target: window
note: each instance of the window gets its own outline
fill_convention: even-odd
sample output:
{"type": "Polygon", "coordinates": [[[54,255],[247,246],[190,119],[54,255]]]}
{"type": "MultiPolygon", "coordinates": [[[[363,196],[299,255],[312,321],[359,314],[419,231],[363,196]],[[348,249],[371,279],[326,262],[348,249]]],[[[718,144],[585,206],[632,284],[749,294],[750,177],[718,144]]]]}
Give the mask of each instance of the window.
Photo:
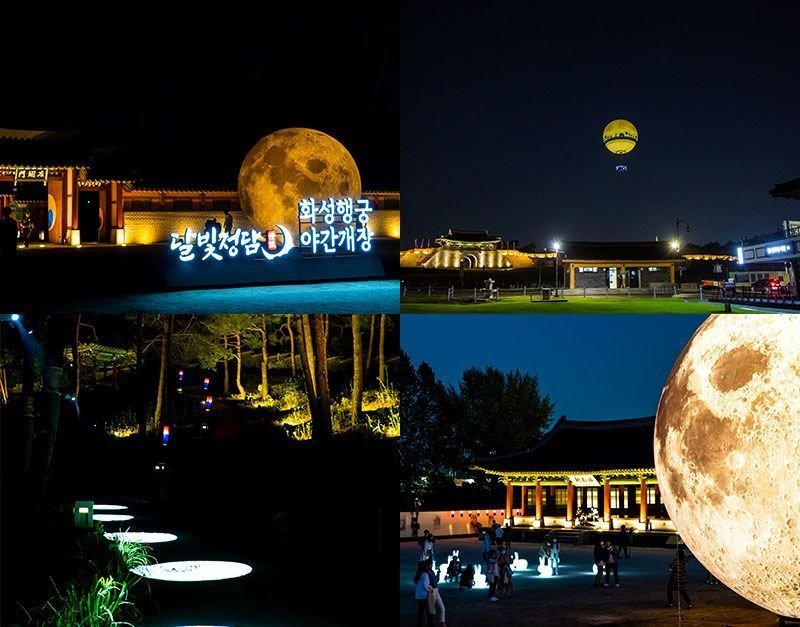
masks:
{"type": "Polygon", "coordinates": [[[151,211],[151,200],[131,200],[131,211],[151,211]]]}
{"type": "MultiPolygon", "coordinates": [[[[657,491],[657,487],[653,486],[648,486],[647,491],[647,505],[657,504],[657,499],[656,495],[657,491]]],[[[636,492],[635,500],[635,504],[639,505],[641,501],[640,500],[640,490],[638,487],[635,492],[636,492]]]]}
{"type": "Polygon", "coordinates": [[[611,509],[627,509],[629,504],[628,501],[628,487],[612,487],[610,495],[611,505],[611,509]],[[622,494],[622,498],[620,498],[620,491],[622,494]]]}
{"type": "Polygon", "coordinates": [[[597,273],[598,269],[597,267],[578,267],[578,272],[593,272],[597,273]]]}
{"type": "Polygon", "coordinates": [[[586,499],[585,508],[598,508],[598,488],[586,488],[586,499]]]}
{"type": "Polygon", "coordinates": [[[222,212],[225,210],[231,210],[232,204],[230,199],[214,199],[213,202],[213,210],[216,212],[222,212]]]}
{"type": "Polygon", "coordinates": [[[173,210],[178,211],[192,211],[193,203],[191,199],[177,199],[173,201],[173,210]]]}
{"type": "Polygon", "coordinates": [[[650,272],[658,272],[659,270],[659,268],[657,267],[649,267],[646,269],[650,272]]]}
{"type": "Polygon", "coordinates": [[[555,505],[558,507],[566,507],[567,499],[567,492],[566,487],[562,488],[555,488],[555,505]]]}
{"type": "Polygon", "coordinates": [[[526,495],[526,501],[527,509],[535,508],[535,504],[536,494],[534,486],[529,486],[526,495]]]}

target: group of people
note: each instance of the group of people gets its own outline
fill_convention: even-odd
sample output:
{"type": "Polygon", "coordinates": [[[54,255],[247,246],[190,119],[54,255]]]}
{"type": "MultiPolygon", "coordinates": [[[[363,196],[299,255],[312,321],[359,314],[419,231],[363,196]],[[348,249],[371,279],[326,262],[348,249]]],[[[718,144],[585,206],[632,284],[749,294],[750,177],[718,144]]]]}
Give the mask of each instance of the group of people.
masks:
{"type": "Polygon", "coordinates": [[[0,255],[7,257],[16,254],[18,239],[21,240],[25,248],[28,248],[30,241],[33,236],[35,229],[34,221],[30,210],[26,209],[21,220],[17,221],[13,216],[12,208],[7,206],[3,208],[0,214],[0,255]]]}
{"type": "Polygon", "coordinates": [[[552,575],[559,575],[560,553],[560,543],[557,535],[553,534],[554,535],[546,537],[539,549],[539,558],[540,566],[550,566],[552,575]]]}

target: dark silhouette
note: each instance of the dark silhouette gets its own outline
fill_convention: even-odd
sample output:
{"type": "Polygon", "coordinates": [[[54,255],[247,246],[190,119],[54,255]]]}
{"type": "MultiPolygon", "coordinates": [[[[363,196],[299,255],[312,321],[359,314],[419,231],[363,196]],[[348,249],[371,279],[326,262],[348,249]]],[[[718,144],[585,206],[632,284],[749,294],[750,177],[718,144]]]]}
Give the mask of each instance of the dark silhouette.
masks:
{"type": "Polygon", "coordinates": [[[12,211],[10,207],[4,207],[2,210],[2,217],[0,217],[0,256],[12,256],[16,255],[17,247],[16,243],[18,231],[18,226],[17,222],[12,216],[12,211]]]}
{"type": "Polygon", "coordinates": [[[669,567],[670,577],[667,590],[667,607],[672,607],[673,601],[673,592],[676,588],[680,595],[685,601],[689,609],[693,607],[687,592],[687,580],[686,565],[691,557],[687,558],[682,548],[678,548],[676,557],[669,567]]]}

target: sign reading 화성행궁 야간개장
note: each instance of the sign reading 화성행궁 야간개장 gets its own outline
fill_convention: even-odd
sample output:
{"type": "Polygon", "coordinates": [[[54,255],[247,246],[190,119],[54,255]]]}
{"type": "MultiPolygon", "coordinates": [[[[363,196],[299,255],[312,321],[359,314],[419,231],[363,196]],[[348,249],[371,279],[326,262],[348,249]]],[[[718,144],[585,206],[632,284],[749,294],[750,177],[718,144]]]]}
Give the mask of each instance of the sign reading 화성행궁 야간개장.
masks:
{"type": "Polygon", "coordinates": [[[373,210],[368,199],[336,198],[318,199],[310,198],[301,199],[298,206],[301,253],[307,256],[349,255],[370,252],[372,248],[372,238],[374,234],[370,229],[370,217],[373,210]]]}
{"type": "MultiPolygon", "coordinates": [[[[299,236],[301,253],[306,256],[350,255],[371,252],[373,233],[370,229],[370,216],[373,210],[368,199],[330,198],[320,200],[305,198],[298,203],[299,236]]],[[[244,230],[238,228],[230,232],[217,228],[218,224],[198,231],[188,227],[181,233],[171,233],[170,251],[177,252],[180,261],[221,261],[226,258],[247,257],[263,258],[270,260],[283,256],[295,246],[291,233],[286,227],[279,225],[262,233],[254,229],[244,230]]]]}

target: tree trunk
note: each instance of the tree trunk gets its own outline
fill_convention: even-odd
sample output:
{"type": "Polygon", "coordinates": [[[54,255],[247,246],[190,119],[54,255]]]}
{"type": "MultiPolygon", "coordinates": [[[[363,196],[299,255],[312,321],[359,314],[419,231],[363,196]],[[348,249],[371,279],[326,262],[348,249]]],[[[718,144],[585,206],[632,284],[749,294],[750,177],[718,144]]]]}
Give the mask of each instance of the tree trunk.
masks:
{"type": "Polygon", "coordinates": [[[223,335],[223,348],[224,346],[223,365],[224,370],[223,377],[223,393],[226,397],[229,393],[230,385],[229,375],[228,360],[228,339],[227,335],[223,335]]]}
{"type": "Polygon", "coordinates": [[[292,378],[296,377],[295,349],[294,332],[292,326],[292,315],[288,313],[287,318],[287,325],[289,333],[290,341],[290,352],[291,364],[292,378]]]}
{"type": "Polygon", "coordinates": [[[308,362],[308,366],[310,373],[312,390],[315,397],[317,397],[317,385],[315,369],[316,367],[314,356],[314,352],[310,319],[309,314],[302,314],[301,316],[303,333],[304,347],[308,362]]]}
{"type": "MultiPolygon", "coordinates": [[[[137,329],[136,368],[136,388],[138,392],[134,401],[138,427],[138,433],[139,437],[144,438],[147,432],[147,420],[145,416],[143,358],[143,349],[144,345],[143,336],[143,315],[139,313],[136,321],[137,329]]],[[[116,386],[116,377],[115,379],[115,388],[116,386]]]]}
{"type": "Polygon", "coordinates": [[[318,401],[318,410],[316,416],[312,414],[312,439],[321,444],[327,443],[330,439],[332,430],[331,419],[331,406],[327,364],[327,331],[326,316],[322,314],[313,314],[313,325],[314,345],[316,361],[316,386],[318,401]]]}
{"type": "Polygon", "coordinates": [[[385,361],[385,336],[386,314],[381,314],[380,319],[380,325],[378,353],[379,359],[379,370],[378,379],[382,386],[386,384],[385,361]]]}
{"type": "Polygon", "coordinates": [[[353,351],[353,386],[351,404],[351,426],[355,426],[362,410],[363,380],[363,358],[362,341],[360,323],[360,316],[357,314],[352,314],[353,351]]]}
{"type": "Polygon", "coordinates": [[[375,323],[375,314],[371,315],[370,331],[367,354],[365,364],[365,376],[369,376],[369,374],[371,367],[371,363],[373,348],[374,339],[375,323]]]}
{"type": "Polygon", "coordinates": [[[169,353],[171,349],[172,315],[165,315],[162,324],[162,345],[159,378],[157,392],[156,405],[153,420],[153,429],[159,430],[166,403],[167,367],[169,359],[169,353]]]}
{"type": "Polygon", "coordinates": [[[317,412],[317,398],[315,392],[315,384],[307,351],[305,349],[306,344],[305,335],[305,331],[302,318],[304,316],[298,316],[296,323],[297,327],[298,339],[301,345],[300,355],[301,365],[303,371],[305,387],[311,413],[313,417],[317,412]]]}
{"type": "Polygon", "coordinates": [[[80,340],[80,336],[81,314],[77,314],[76,318],[74,335],[72,345],[73,370],[74,378],[74,395],[77,399],[80,390],[81,370],[81,362],[79,354],[80,340]]]}
{"type": "Polygon", "coordinates": [[[261,314],[261,353],[262,357],[261,364],[261,376],[262,384],[261,399],[266,401],[268,394],[268,354],[267,350],[268,328],[265,314],[261,314]]]}
{"type": "Polygon", "coordinates": [[[244,399],[245,391],[241,383],[242,363],[241,338],[241,333],[235,333],[234,336],[236,340],[236,380],[236,384],[239,395],[244,399]]]}

